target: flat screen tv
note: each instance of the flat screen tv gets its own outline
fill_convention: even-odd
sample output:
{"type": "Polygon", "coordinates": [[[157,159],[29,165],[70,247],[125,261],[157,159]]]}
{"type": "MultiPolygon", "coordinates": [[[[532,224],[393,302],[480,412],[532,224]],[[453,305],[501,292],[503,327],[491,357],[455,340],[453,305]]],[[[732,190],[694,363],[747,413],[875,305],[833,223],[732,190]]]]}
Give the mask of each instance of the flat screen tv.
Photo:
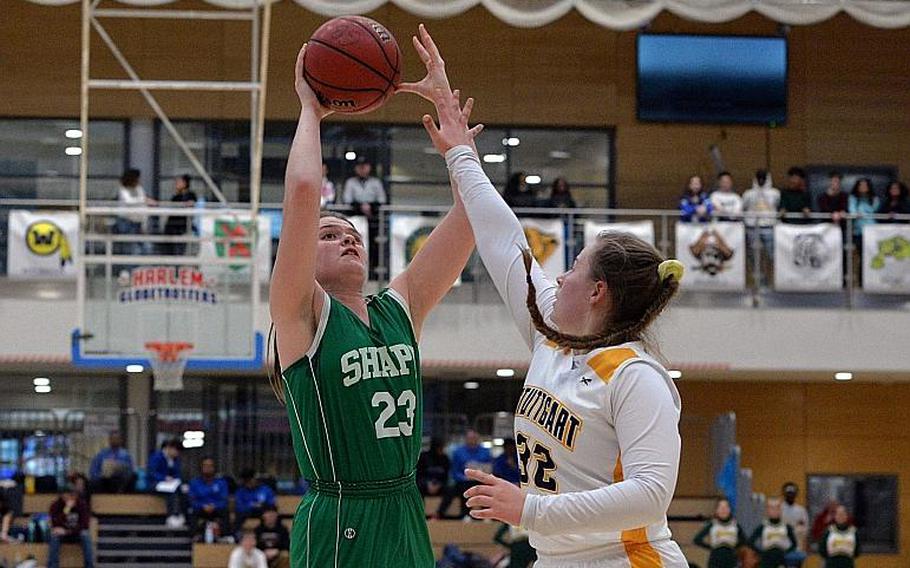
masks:
{"type": "Polygon", "coordinates": [[[637,114],[640,121],[668,122],[733,123],[779,125],[785,123],[787,116],[787,40],[783,37],[726,36],[652,34],[639,34],[637,41],[637,114]]]}

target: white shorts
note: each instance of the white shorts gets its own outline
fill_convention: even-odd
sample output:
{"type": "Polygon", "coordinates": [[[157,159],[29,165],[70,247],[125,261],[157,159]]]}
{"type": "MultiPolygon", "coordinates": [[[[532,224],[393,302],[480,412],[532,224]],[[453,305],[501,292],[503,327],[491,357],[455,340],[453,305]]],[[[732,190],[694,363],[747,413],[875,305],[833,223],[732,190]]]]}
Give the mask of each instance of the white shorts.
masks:
{"type": "Polygon", "coordinates": [[[532,568],[688,568],[689,564],[678,545],[673,540],[667,540],[638,545],[632,545],[628,548],[620,543],[607,546],[592,555],[589,551],[584,554],[585,558],[580,558],[574,555],[566,555],[552,556],[540,555],[532,568]]]}

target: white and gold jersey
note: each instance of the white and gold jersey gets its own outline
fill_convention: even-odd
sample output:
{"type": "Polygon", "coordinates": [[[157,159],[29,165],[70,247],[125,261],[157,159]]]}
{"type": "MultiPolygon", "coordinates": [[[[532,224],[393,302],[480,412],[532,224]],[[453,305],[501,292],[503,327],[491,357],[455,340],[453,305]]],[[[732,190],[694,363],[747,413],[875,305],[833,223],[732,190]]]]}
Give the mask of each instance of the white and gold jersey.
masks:
{"type": "MultiPolygon", "coordinates": [[[[467,211],[479,254],[533,356],[516,412],[515,436],[526,499],[521,521],[540,557],[534,568],[685,568],[689,565],[672,539],[665,516],[675,488],[680,452],[678,425],[681,407],[679,394],[664,368],[635,342],[580,354],[567,353],[548,342],[533,328],[525,303],[528,288],[520,250],[528,246],[520,223],[490,183],[471,148],[459,145],[446,152],[447,165],[467,211]]],[[[556,288],[535,262],[531,270],[540,311],[547,319],[555,302],[556,288]]]]}

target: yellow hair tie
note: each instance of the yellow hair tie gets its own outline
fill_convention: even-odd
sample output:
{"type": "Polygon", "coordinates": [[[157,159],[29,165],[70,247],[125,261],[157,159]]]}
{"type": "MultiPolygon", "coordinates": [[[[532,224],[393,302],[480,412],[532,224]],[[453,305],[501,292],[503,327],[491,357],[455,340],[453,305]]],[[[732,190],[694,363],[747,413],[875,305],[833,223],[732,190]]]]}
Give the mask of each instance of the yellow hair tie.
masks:
{"type": "Polygon", "coordinates": [[[658,272],[660,280],[663,281],[671,276],[678,282],[680,282],[684,273],[684,265],[679,261],[675,259],[668,259],[660,263],[658,267],[658,272]]]}

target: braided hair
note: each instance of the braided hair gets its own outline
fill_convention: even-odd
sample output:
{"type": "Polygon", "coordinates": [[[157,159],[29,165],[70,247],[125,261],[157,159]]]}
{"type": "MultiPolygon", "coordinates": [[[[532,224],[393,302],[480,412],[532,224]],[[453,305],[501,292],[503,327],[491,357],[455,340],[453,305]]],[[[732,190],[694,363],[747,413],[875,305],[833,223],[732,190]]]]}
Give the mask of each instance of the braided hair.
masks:
{"type": "Polygon", "coordinates": [[[641,340],[649,326],[666,307],[679,288],[679,274],[662,274],[658,267],[667,262],[653,246],[628,233],[610,232],[599,236],[591,260],[591,275],[593,279],[604,281],[611,296],[613,309],[610,320],[603,330],[593,334],[578,336],[563,333],[551,327],[544,319],[537,305],[536,298],[537,293],[531,275],[533,256],[526,248],[522,254],[527,275],[528,293],[526,301],[533,325],[547,339],[564,349],[587,350],[641,340]]]}

